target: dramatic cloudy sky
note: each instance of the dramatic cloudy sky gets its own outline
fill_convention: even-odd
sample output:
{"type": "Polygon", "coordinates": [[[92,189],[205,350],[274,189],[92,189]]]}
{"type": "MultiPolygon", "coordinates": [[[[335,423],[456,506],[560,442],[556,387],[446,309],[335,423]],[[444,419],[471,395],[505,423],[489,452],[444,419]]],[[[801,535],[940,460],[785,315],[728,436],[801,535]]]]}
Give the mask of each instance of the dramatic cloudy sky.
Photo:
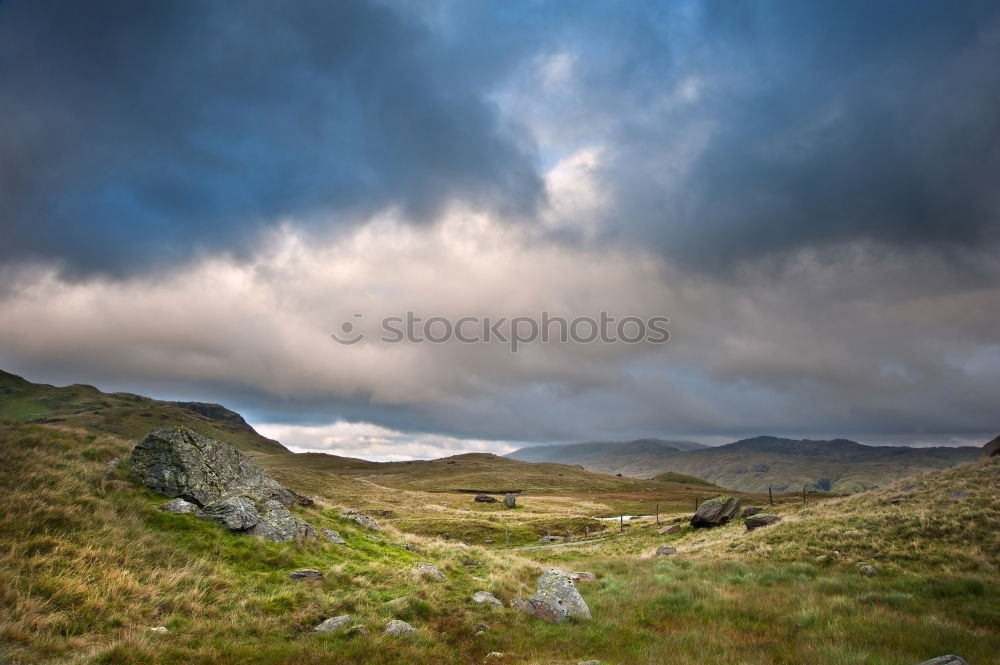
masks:
{"type": "Polygon", "coordinates": [[[436,456],[464,450],[507,451],[522,443],[661,436],[723,442],[747,435],[848,436],[871,442],[984,442],[1000,431],[1000,9],[997,2],[896,0],[659,2],[269,1],[5,0],[0,6],[0,367],[37,381],[93,383],[105,389],[223,402],[289,445],[379,459],[436,456]],[[544,310],[558,316],[667,316],[671,338],[667,344],[528,344],[515,355],[504,344],[384,344],[377,340],[378,321],[387,316],[538,316],[544,310]],[[352,346],[330,338],[347,320],[369,336],[352,346]]]}

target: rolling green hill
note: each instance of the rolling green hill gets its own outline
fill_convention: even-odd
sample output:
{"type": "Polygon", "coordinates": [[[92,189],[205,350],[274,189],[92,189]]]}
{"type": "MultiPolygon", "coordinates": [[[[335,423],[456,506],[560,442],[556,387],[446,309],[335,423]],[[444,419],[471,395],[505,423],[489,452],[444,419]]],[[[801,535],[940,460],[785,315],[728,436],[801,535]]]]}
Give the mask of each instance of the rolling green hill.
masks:
{"type": "Polygon", "coordinates": [[[32,383],[18,376],[0,370],[0,417],[22,422],[58,424],[126,437],[139,438],[158,424],[169,423],[183,425],[211,438],[226,440],[241,450],[268,453],[290,453],[280,443],[259,434],[238,414],[217,404],[163,401],[128,393],[105,393],[92,386],[79,384],[62,387],[32,383]]]}

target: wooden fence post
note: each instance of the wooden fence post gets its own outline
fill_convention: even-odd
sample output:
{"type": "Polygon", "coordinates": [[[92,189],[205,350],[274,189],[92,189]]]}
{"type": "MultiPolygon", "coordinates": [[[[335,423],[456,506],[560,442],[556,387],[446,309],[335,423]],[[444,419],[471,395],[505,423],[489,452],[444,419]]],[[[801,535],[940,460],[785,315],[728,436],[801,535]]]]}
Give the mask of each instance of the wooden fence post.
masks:
{"type": "Polygon", "coordinates": [[[659,515],[659,507],[657,502],[655,510],[656,510],[656,524],[658,525],[660,524],[659,515]]]}
{"type": "Polygon", "coordinates": [[[769,492],[769,501],[771,506],[775,505],[774,504],[773,496],[771,487],[770,486],[768,490],[769,492]]]}

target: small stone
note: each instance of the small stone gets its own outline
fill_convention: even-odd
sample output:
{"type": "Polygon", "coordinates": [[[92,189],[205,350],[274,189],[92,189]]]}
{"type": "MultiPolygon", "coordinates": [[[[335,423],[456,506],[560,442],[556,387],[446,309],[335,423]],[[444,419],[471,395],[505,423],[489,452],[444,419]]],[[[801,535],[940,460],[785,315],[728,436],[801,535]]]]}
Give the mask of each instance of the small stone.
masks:
{"type": "Polygon", "coordinates": [[[953,654],[949,654],[924,661],[918,665],[970,665],[962,658],[953,654]]]}
{"type": "Polygon", "coordinates": [[[325,620],[314,628],[315,631],[320,632],[336,632],[345,629],[351,621],[350,615],[340,615],[325,620]]]}
{"type": "Polygon", "coordinates": [[[193,503],[180,498],[175,498],[159,506],[160,511],[176,514],[195,514],[199,509],[197,505],[193,503]]]}
{"type": "Polygon", "coordinates": [[[497,607],[501,607],[503,606],[501,602],[493,593],[486,591],[477,591],[472,595],[472,600],[478,604],[486,603],[497,607]]]}
{"type": "Polygon", "coordinates": [[[338,545],[347,546],[347,543],[337,531],[329,529],[323,529],[322,532],[325,537],[331,542],[338,545]]]}
{"type": "Polygon", "coordinates": [[[310,568],[305,568],[292,571],[288,573],[288,578],[295,580],[319,580],[323,578],[323,574],[321,570],[310,568]]]}
{"type": "Polygon", "coordinates": [[[380,531],[380,527],[374,519],[361,513],[354,509],[344,509],[340,512],[342,516],[348,518],[363,527],[375,531],[380,531]]]}
{"type": "Polygon", "coordinates": [[[474,501],[480,503],[495,503],[498,501],[496,498],[486,494],[480,494],[475,497],[474,501]]]}
{"type": "Polygon", "coordinates": [[[392,611],[398,611],[404,608],[408,605],[410,600],[408,596],[399,597],[386,601],[385,605],[389,607],[392,611]]]}
{"type": "Polygon", "coordinates": [[[896,497],[890,500],[890,504],[897,505],[902,504],[907,502],[907,497],[896,497]]]}
{"type": "Polygon", "coordinates": [[[363,625],[359,624],[355,624],[347,629],[345,632],[345,635],[364,635],[368,633],[367,629],[363,625]]]}
{"type": "Polygon", "coordinates": [[[432,563],[425,562],[421,562],[414,568],[422,578],[433,580],[444,580],[446,577],[439,567],[432,563]]]}
{"type": "Polygon", "coordinates": [[[538,542],[543,543],[552,543],[557,542],[561,539],[556,536],[544,536],[540,538],[538,542]]]}
{"type": "Polygon", "coordinates": [[[393,619],[387,625],[384,631],[385,635],[405,637],[413,636],[417,633],[417,629],[405,621],[393,619]]]}
{"type": "Polygon", "coordinates": [[[754,506],[749,506],[744,508],[741,514],[741,517],[746,518],[761,513],[764,509],[760,507],[754,506]]]}
{"type": "Polygon", "coordinates": [[[676,553],[677,549],[674,547],[666,546],[658,547],[655,553],[656,556],[668,556],[676,553]]]}
{"type": "Polygon", "coordinates": [[[876,575],[878,571],[875,567],[867,563],[859,562],[857,566],[860,572],[867,577],[871,577],[876,575]]]}
{"type": "Polygon", "coordinates": [[[578,665],[602,665],[602,662],[599,660],[589,660],[587,661],[581,661],[576,664],[578,665]]]}
{"type": "Polygon", "coordinates": [[[489,652],[484,658],[484,662],[489,662],[493,660],[499,660],[504,658],[504,654],[501,652],[489,652]]]}
{"type": "Polygon", "coordinates": [[[167,628],[164,626],[158,626],[156,627],[149,628],[150,632],[161,634],[165,634],[169,632],[167,628]]]}
{"type": "Polygon", "coordinates": [[[662,527],[656,532],[660,535],[666,535],[670,534],[677,533],[681,530],[680,524],[673,524],[666,526],[662,527]]]}
{"type": "Polygon", "coordinates": [[[422,555],[425,553],[421,548],[413,544],[405,543],[401,547],[406,550],[414,553],[422,555]]]}
{"type": "Polygon", "coordinates": [[[477,635],[484,634],[489,630],[489,625],[482,623],[476,623],[473,629],[477,635]]]}
{"type": "Polygon", "coordinates": [[[596,581],[596,576],[593,572],[581,571],[576,571],[571,573],[571,577],[575,583],[583,582],[589,582],[596,581]]]}

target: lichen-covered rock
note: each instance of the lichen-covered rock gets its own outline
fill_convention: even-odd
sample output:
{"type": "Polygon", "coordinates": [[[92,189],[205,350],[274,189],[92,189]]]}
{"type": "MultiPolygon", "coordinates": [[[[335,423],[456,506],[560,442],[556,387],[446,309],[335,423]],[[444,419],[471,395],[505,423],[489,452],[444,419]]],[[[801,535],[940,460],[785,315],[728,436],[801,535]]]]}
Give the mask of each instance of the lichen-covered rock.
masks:
{"type": "Polygon", "coordinates": [[[421,562],[414,568],[420,576],[426,579],[435,580],[444,580],[446,577],[439,567],[432,563],[426,562],[421,562]]]}
{"type": "Polygon", "coordinates": [[[495,503],[499,500],[487,494],[478,494],[474,499],[475,502],[482,503],[495,503]]]}
{"type": "Polygon", "coordinates": [[[380,527],[376,520],[353,509],[345,509],[341,511],[341,515],[352,520],[356,523],[363,527],[377,532],[380,531],[380,527]]]}
{"type": "Polygon", "coordinates": [[[779,515],[763,513],[759,513],[749,517],[744,522],[748,531],[767,526],[780,522],[782,518],[779,515]]]}
{"type": "Polygon", "coordinates": [[[260,515],[257,523],[250,532],[256,536],[274,542],[286,542],[297,540],[316,539],[317,535],[312,526],[302,519],[294,515],[284,506],[276,500],[270,500],[265,503],[264,510],[260,515]]]}
{"type": "Polygon", "coordinates": [[[570,574],[572,579],[575,583],[584,582],[589,582],[596,581],[597,578],[595,573],[587,571],[575,571],[570,574]]]}
{"type": "Polygon", "coordinates": [[[319,632],[336,632],[347,629],[351,621],[351,615],[342,615],[326,619],[314,628],[314,631],[319,632]]]}
{"type": "Polygon", "coordinates": [[[536,593],[528,601],[532,608],[534,617],[554,623],[561,623],[572,617],[588,620],[592,618],[588,605],[576,589],[570,573],[556,568],[548,568],[538,579],[536,583],[536,593]]]}
{"type": "Polygon", "coordinates": [[[406,637],[412,636],[417,633],[417,629],[405,621],[394,619],[389,621],[384,631],[384,635],[406,637]]]}
{"type": "Polygon", "coordinates": [[[749,506],[744,508],[741,514],[741,517],[746,518],[763,512],[763,508],[755,506],[749,506]]]}
{"type": "Polygon", "coordinates": [[[405,543],[400,546],[404,549],[413,553],[422,555],[425,553],[424,550],[417,546],[409,543],[405,543]]]}
{"type": "Polygon", "coordinates": [[[705,501],[700,505],[691,519],[691,525],[698,528],[716,527],[730,522],[740,511],[740,501],[733,497],[719,497],[705,501]]]}
{"type": "Polygon", "coordinates": [[[662,527],[656,532],[660,535],[664,535],[676,533],[680,531],[680,525],[676,524],[666,526],[662,527]]]}
{"type": "Polygon", "coordinates": [[[502,603],[493,593],[486,591],[477,591],[472,595],[472,600],[478,604],[487,604],[498,607],[502,607],[502,603]]]}
{"type": "Polygon", "coordinates": [[[347,546],[347,543],[338,532],[330,529],[323,529],[322,532],[325,537],[331,542],[338,545],[347,546]]]}
{"type": "Polygon", "coordinates": [[[507,493],[503,501],[504,504],[507,508],[516,509],[517,493],[507,493]]]}
{"type": "Polygon", "coordinates": [[[656,549],[655,554],[657,556],[667,556],[675,554],[678,550],[674,547],[668,546],[661,546],[656,549]]]}
{"type": "Polygon", "coordinates": [[[154,429],[136,445],[131,454],[130,464],[133,475],[151,489],[172,498],[182,498],[203,507],[229,497],[244,496],[260,502],[274,499],[286,506],[296,502],[298,495],[282,486],[265,473],[257,463],[230,445],[207,438],[191,430],[175,426],[161,426],[154,429]]]}
{"type": "Polygon", "coordinates": [[[227,497],[207,504],[197,513],[199,517],[218,523],[233,531],[243,531],[253,528],[258,522],[260,515],[253,501],[245,496],[227,497]]]}
{"type": "Polygon", "coordinates": [[[198,512],[199,507],[195,504],[180,498],[175,498],[161,505],[159,510],[166,512],[177,514],[193,514],[198,512]]]}

